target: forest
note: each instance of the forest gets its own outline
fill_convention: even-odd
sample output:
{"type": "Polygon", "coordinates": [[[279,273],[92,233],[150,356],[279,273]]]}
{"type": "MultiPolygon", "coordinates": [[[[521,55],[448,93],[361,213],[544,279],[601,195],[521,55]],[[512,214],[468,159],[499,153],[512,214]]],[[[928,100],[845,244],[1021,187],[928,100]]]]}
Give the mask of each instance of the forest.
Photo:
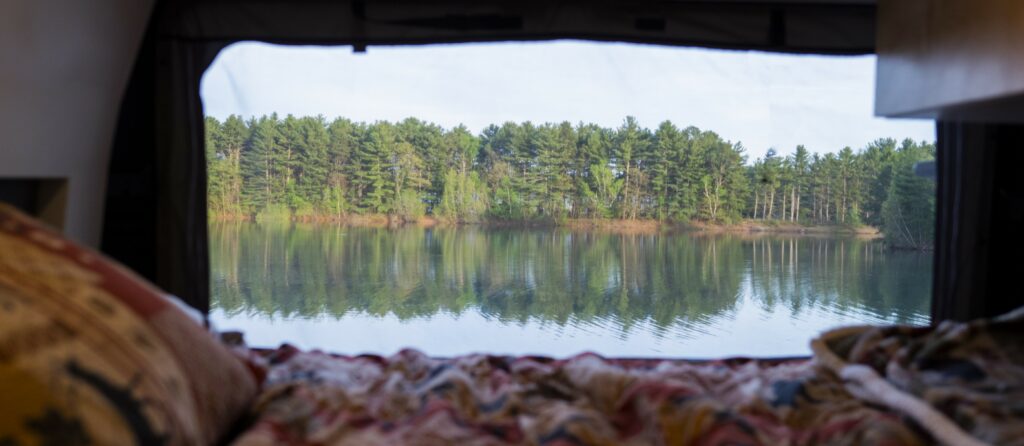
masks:
{"type": "Polygon", "coordinates": [[[626,117],[617,129],[590,124],[511,122],[488,126],[476,135],[462,125],[449,129],[411,117],[400,122],[361,123],[342,118],[279,116],[274,114],[246,120],[233,114],[222,122],[210,116],[205,119],[209,206],[212,219],[280,219],[344,221],[362,215],[385,215],[400,221],[415,221],[426,215],[445,222],[545,222],[557,224],[572,219],[655,220],[674,223],[736,224],[744,219],[819,225],[873,226],[881,228],[892,246],[920,249],[931,248],[934,213],[934,181],[913,175],[913,164],[935,158],[933,143],[880,138],[857,150],[847,147],[820,155],[798,145],[789,157],[772,150],[750,162],[741,143],[728,141],[716,133],[691,126],[682,128],[666,120],[654,130],[642,127],[634,117],[626,117]]]}

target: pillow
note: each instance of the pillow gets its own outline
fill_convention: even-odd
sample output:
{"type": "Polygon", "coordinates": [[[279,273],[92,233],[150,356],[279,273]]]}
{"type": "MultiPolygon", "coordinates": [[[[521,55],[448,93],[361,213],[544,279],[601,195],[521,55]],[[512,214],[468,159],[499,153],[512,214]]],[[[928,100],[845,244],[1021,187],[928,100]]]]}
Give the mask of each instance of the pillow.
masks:
{"type": "Polygon", "coordinates": [[[220,441],[256,393],[256,381],[243,362],[149,283],[100,254],[76,245],[8,206],[0,203],[0,409],[0,444],[211,444],[220,441]]]}

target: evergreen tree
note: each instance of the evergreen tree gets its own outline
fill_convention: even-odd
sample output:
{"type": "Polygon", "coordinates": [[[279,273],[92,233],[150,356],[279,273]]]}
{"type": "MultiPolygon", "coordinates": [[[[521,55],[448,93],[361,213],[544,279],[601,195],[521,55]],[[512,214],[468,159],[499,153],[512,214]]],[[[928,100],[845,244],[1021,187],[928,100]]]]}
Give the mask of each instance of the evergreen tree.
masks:
{"type": "Polygon", "coordinates": [[[905,140],[896,155],[893,167],[893,174],[886,201],[883,203],[882,212],[883,229],[887,242],[897,248],[932,249],[934,237],[935,185],[932,180],[916,176],[913,171],[915,163],[934,159],[934,146],[927,144],[916,144],[910,140],[905,140]]]}
{"type": "Polygon", "coordinates": [[[801,145],[785,158],[772,149],[748,166],[742,144],[729,142],[714,132],[663,122],[652,132],[630,116],[615,130],[591,124],[510,122],[489,126],[476,136],[463,126],[448,129],[412,118],[398,122],[356,123],[340,117],[329,122],[321,116],[280,118],[274,114],[244,121],[234,114],[222,122],[212,117],[204,120],[211,216],[274,216],[301,218],[345,218],[350,212],[386,214],[412,220],[428,213],[448,221],[470,222],[493,219],[558,221],[565,217],[731,222],[743,217],[821,224],[882,225],[893,246],[918,246],[930,236],[930,183],[909,173],[913,163],[935,155],[931,144],[878,139],[859,151],[846,147],[834,153],[812,154],[801,145]]]}
{"type": "Polygon", "coordinates": [[[280,151],[279,142],[278,119],[276,114],[251,120],[248,125],[251,131],[249,140],[241,157],[244,200],[243,204],[253,213],[266,209],[273,203],[280,203],[277,199],[279,195],[277,176],[279,172],[278,164],[280,151]]]}

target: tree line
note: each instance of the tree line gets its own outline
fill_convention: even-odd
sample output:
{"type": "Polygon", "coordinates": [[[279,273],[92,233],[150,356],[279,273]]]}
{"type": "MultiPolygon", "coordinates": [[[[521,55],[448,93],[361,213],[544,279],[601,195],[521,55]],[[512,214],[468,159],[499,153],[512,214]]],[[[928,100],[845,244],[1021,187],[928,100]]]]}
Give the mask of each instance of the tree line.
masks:
{"type": "Polygon", "coordinates": [[[214,216],[247,218],[346,219],[354,215],[384,214],[408,221],[427,215],[454,223],[499,220],[560,222],[568,218],[656,219],[661,221],[731,223],[749,219],[808,223],[880,226],[897,245],[924,247],[931,243],[935,185],[912,174],[913,163],[934,158],[934,144],[909,140],[879,139],[856,151],[847,147],[835,153],[813,154],[799,145],[791,156],[780,156],[773,150],[749,164],[742,144],[692,126],[681,128],[666,120],[652,131],[628,116],[617,129],[590,124],[511,122],[489,126],[476,135],[462,125],[449,129],[413,118],[397,122],[361,123],[342,118],[279,116],[275,114],[245,120],[233,114],[222,122],[209,116],[205,120],[210,211],[214,216]]]}

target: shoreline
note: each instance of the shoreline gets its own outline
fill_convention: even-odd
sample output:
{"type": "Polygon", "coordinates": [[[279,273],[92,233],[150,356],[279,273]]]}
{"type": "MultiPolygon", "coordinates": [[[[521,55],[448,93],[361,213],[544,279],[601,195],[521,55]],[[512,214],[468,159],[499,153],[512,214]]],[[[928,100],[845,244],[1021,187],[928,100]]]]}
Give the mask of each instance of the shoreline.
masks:
{"type": "MultiPolygon", "coordinates": [[[[360,227],[395,228],[409,226],[426,228],[441,227],[477,226],[491,228],[530,228],[534,229],[555,228],[633,234],[652,234],[670,232],[684,232],[714,234],[741,234],[750,235],[769,234],[819,236],[852,236],[860,238],[880,238],[884,236],[879,229],[871,226],[803,224],[785,221],[744,220],[733,224],[722,224],[697,221],[685,222],[650,220],[597,219],[583,218],[558,221],[544,220],[486,220],[478,222],[463,222],[443,220],[430,216],[423,216],[413,221],[408,221],[396,216],[380,214],[352,214],[342,217],[315,216],[266,219],[262,222],[279,222],[360,227]]],[[[208,221],[220,223],[244,222],[257,223],[261,222],[254,217],[239,215],[212,215],[208,221]]]]}

